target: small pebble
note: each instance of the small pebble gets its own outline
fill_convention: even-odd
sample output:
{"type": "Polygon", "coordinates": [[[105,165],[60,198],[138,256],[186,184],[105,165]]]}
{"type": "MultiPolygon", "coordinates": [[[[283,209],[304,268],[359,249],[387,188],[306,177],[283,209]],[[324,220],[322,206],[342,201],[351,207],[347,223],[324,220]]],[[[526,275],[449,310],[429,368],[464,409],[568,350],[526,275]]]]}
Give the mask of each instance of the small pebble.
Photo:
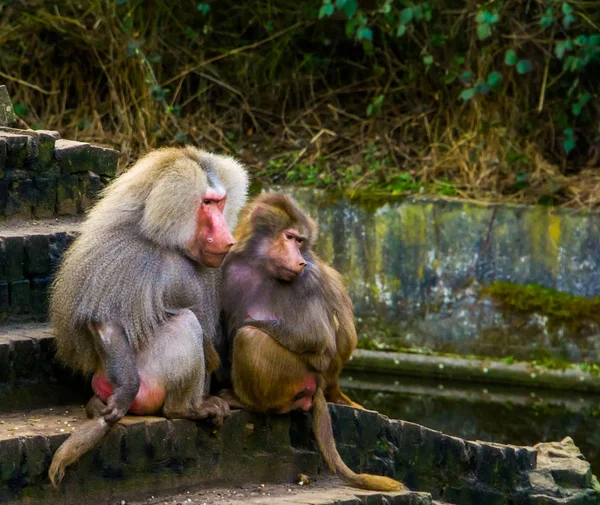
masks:
{"type": "Polygon", "coordinates": [[[310,483],[310,479],[307,475],[299,473],[298,476],[299,481],[298,484],[299,485],[303,486],[310,483]]]}

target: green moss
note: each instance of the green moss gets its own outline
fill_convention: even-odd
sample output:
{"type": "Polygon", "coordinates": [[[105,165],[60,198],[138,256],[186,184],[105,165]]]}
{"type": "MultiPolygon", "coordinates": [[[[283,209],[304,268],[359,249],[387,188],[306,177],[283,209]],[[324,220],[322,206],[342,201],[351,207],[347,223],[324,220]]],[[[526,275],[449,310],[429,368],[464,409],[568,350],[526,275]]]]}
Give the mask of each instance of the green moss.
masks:
{"type": "Polygon", "coordinates": [[[561,292],[534,284],[524,286],[506,282],[496,282],[482,289],[481,294],[490,296],[493,300],[499,304],[501,310],[509,315],[517,315],[528,316],[535,313],[548,318],[548,328],[552,329],[561,326],[567,326],[570,330],[578,331],[591,322],[600,324],[600,297],[588,298],[576,296],[561,292]]]}
{"type": "Polygon", "coordinates": [[[541,367],[552,370],[565,370],[571,366],[569,362],[563,359],[557,358],[547,357],[542,358],[534,360],[531,363],[535,366],[541,367]]]}
{"type": "Polygon", "coordinates": [[[593,375],[600,375],[600,365],[593,363],[582,363],[578,365],[580,369],[584,372],[589,373],[593,375]]]}
{"type": "Polygon", "coordinates": [[[385,438],[379,438],[376,444],[376,450],[381,453],[387,453],[389,446],[389,441],[385,438]]]}

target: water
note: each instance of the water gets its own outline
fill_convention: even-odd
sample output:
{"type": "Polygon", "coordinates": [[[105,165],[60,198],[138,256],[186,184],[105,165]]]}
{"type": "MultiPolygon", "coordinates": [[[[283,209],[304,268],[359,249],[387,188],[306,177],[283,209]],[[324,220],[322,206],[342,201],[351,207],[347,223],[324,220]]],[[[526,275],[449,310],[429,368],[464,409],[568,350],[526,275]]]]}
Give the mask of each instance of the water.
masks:
{"type": "Polygon", "coordinates": [[[366,408],[376,410],[391,418],[409,421],[462,438],[530,446],[543,441],[558,441],[570,435],[591,465],[594,474],[600,475],[600,395],[566,391],[556,391],[475,384],[467,384],[454,381],[432,381],[399,377],[392,378],[370,374],[347,373],[342,377],[341,384],[348,395],[366,408]]]}

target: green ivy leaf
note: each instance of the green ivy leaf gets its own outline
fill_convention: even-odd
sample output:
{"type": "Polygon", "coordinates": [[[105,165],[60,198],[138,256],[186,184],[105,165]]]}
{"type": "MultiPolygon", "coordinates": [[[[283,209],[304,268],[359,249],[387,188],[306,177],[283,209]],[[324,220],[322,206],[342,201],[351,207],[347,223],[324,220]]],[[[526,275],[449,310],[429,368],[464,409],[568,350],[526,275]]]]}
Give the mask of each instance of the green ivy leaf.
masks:
{"type": "Polygon", "coordinates": [[[563,66],[563,71],[569,71],[574,72],[577,70],[578,66],[578,58],[575,57],[571,55],[566,58],[564,63],[563,66]]]}
{"type": "Polygon", "coordinates": [[[514,49],[510,49],[506,51],[504,61],[507,66],[513,66],[515,65],[517,61],[517,57],[516,52],[514,49]]]}
{"type": "Polygon", "coordinates": [[[28,110],[26,106],[20,103],[16,103],[15,105],[14,103],[13,109],[14,113],[18,116],[24,116],[27,114],[27,110],[28,110]]]}
{"type": "Polygon", "coordinates": [[[396,34],[399,37],[403,36],[405,34],[407,29],[406,25],[400,24],[397,29],[396,34]]]}
{"type": "Polygon", "coordinates": [[[332,15],[335,9],[335,7],[331,4],[324,4],[319,11],[319,16],[318,14],[319,19],[321,19],[325,17],[328,17],[332,15]]]}
{"type": "Polygon", "coordinates": [[[524,60],[519,60],[517,64],[517,72],[522,75],[531,71],[534,69],[533,65],[530,60],[522,59],[524,60]]]}
{"type": "Polygon", "coordinates": [[[477,26],[477,33],[479,40],[484,40],[488,38],[492,35],[492,31],[491,26],[487,23],[482,23],[477,26]]]}
{"type": "Polygon", "coordinates": [[[553,13],[553,8],[549,7],[546,11],[544,16],[540,19],[540,25],[545,29],[551,26],[554,20],[553,13]]]}
{"type": "Polygon", "coordinates": [[[488,15],[486,17],[486,21],[491,24],[496,24],[499,20],[499,15],[496,13],[488,13],[488,15]]]}
{"type": "Polygon", "coordinates": [[[465,90],[460,94],[459,98],[463,100],[463,101],[467,101],[474,97],[476,92],[477,91],[473,88],[469,88],[465,90]]]}
{"type": "Polygon", "coordinates": [[[454,59],[456,64],[460,65],[464,64],[465,61],[465,57],[463,56],[455,56],[455,58],[454,59]]]}
{"type": "Polygon", "coordinates": [[[563,58],[566,51],[570,51],[572,48],[572,43],[570,39],[565,39],[567,40],[557,42],[555,48],[555,53],[558,58],[561,59],[563,58]]]}
{"type": "Polygon", "coordinates": [[[576,141],[574,135],[574,130],[571,128],[567,128],[563,130],[563,132],[566,137],[564,141],[563,142],[563,146],[567,154],[572,150],[574,149],[576,145],[576,141]]]}
{"type": "Polygon", "coordinates": [[[498,85],[502,80],[503,77],[501,73],[497,71],[494,71],[489,74],[487,79],[487,83],[490,87],[494,87],[498,85]]]}
{"type": "Polygon", "coordinates": [[[483,23],[487,22],[487,15],[490,14],[486,11],[482,11],[478,13],[475,19],[476,22],[480,24],[483,23]]]}
{"type": "Polygon", "coordinates": [[[591,94],[589,92],[585,92],[579,96],[579,103],[583,105],[587,104],[591,98],[591,94]]]}
{"type": "Polygon", "coordinates": [[[429,66],[432,64],[434,60],[433,56],[429,55],[427,55],[423,57],[423,61],[425,65],[429,66]]]}
{"type": "Polygon", "coordinates": [[[425,10],[424,15],[425,21],[430,22],[432,18],[432,11],[428,4],[426,2],[424,5],[425,10]]]}
{"type": "Polygon", "coordinates": [[[127,3],[129,1],[127,0],[117,0],[116,5],[117,3],[117,6],[123,5],[127,3]]]}
{"type": "Polygon", "coordinates": [[[490,86],[489,84],[484,82],[479,82],[475,87],[476,92],[486,95],[488,94],[490,90],[490,86]]]}
{"type": "Polygon", "coordinates": [[[575,19],[573,15],[569,14],[569,15],[564,16],[563,21],[563,27],[566,29],[568,29],[571,24],[575,21],[575,19]]]}
{"type": "Polygon", "coordinates": [[[574,40],[574,44],[579,46],[583,46],[587,44],[588,42],[588,40],[587,36],[583,35],[580,35],[574,40]]]}
{"type": "Polygon", "coordinates": [[[571,6],[566,2],[565,1],[562,5],[562,13],[565,15],[569,15],[573,13],[573,10],[571,6]]]}
{"type": "Polygon", "coordinates": [[[579,116],[581,113],[583,109],[583,105],[580,104],[580,103],[576,103],[572,105],[572,112],[575,116],[579,116]]]}
{"type": "Polygon", "coordinates": [[[381,94],[383,95],[379,95],[373,102],[375,106],[378,106],[382,104],[385,98],[385,95],[381,94]]]}
{"type": "Polygon", "coordinates": [[[563,147],[567,155],[568,154],[576,147],[576,140],[572,137],[567,137],[563,142],[563,147]]]}
{"type": "Polygon", "coordinates": [[[165,100],[166,94],[168,93],[168,89],[164,88],[164,89],[157,85],[153,85],[151,89],[151,93],[154,99],[158,101],[162,101],[165,100]]]}
{"type": "Polygon", "coordinates": [[[592,35],[589,37],[589,41],[588,41],[590,46],[599,46],[600,44],[600,35],[598,34],[594,35],[592,35]]]}
{"type": "Polygon", "coordinates": [[[402,10],[400,14],[400,20],[402,24],[406,25],[410,23],[412,21],[413,17],[413,9],[409,7],[407,7],[402,10]]]}
{"type": "Polygon", "coordinates": [[[467,83],[471,83],[473,75],[471,71],[463,71],[465,72],[461,73],[460,77],[463,81],[467,83]]]}
{"type": "Polygon", "coordinates": [[[350,19],[354,16],[358,9],[358,4],[357,0],[344,0],[342,5],[341,8],[347,17],[350,19]]]}
{"type": "Polygon", "coordinates": [[[378,76],[384,75],[386,71],[385,68],[377,64],[374,64],[373,67],[373,73],[378,76]]]}
{"type": "Polygon", "coordinates": [[[362,40],[366,40],[371,41],[372,39],[372,31],[370,28],[366,27],[362,27],[357,31],[357,35],[356,37],[358,41],[362,40]]]}
{"type": "Polygon", "coordinates": [[[392,9],[391,2],[393,0],[386,0],[384,4],[378,11],[384,14],[388,14],[390,13],[392,9]]]}
{"type": "Polygon", "coordinates": [[[381,106],[385,98],[385,95],[381,94],[383,95],[378,95],[368,106],[366,111],[368,116],[379,114],[381,111],[381,106]]]}
{"type": "Polygon", "coordinates": [[[211,11],[211,7],[209,4],[205,3],[199,3],[197,7],[197,10],[201,12],[202,14],[206,15],[211,11]]]}
{"type": "Polygon", "coordinates": [[[453,72],[450,72],[446,74],[443,79],[445,84],[450,84],[456,80],[458,76],[457,75],[457,74],[453,72]]]}

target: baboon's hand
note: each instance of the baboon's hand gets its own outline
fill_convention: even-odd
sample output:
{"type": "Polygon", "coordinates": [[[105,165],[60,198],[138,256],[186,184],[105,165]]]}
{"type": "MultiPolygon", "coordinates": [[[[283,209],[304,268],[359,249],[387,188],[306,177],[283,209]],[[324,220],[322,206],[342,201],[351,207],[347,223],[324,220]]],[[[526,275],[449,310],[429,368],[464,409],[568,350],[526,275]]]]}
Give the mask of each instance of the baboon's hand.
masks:
{"type": "Polygon", "coordinates": [[[106,407],[102,412],[102,415],[108,424],[114,424],[125,416],[130,406],[131,402],[125,402],[114,394],[109,397],[106,407]]]}
{"type": "Polygon", "coordinates": [[[226,418],[230,416],[231,413],[230,408],[227,402],[221,398],[214,396],[209,396],[202,403],[195,408],[197,418],[199,419],[210,418],[215,426],[221,426],[226,418]]]}

